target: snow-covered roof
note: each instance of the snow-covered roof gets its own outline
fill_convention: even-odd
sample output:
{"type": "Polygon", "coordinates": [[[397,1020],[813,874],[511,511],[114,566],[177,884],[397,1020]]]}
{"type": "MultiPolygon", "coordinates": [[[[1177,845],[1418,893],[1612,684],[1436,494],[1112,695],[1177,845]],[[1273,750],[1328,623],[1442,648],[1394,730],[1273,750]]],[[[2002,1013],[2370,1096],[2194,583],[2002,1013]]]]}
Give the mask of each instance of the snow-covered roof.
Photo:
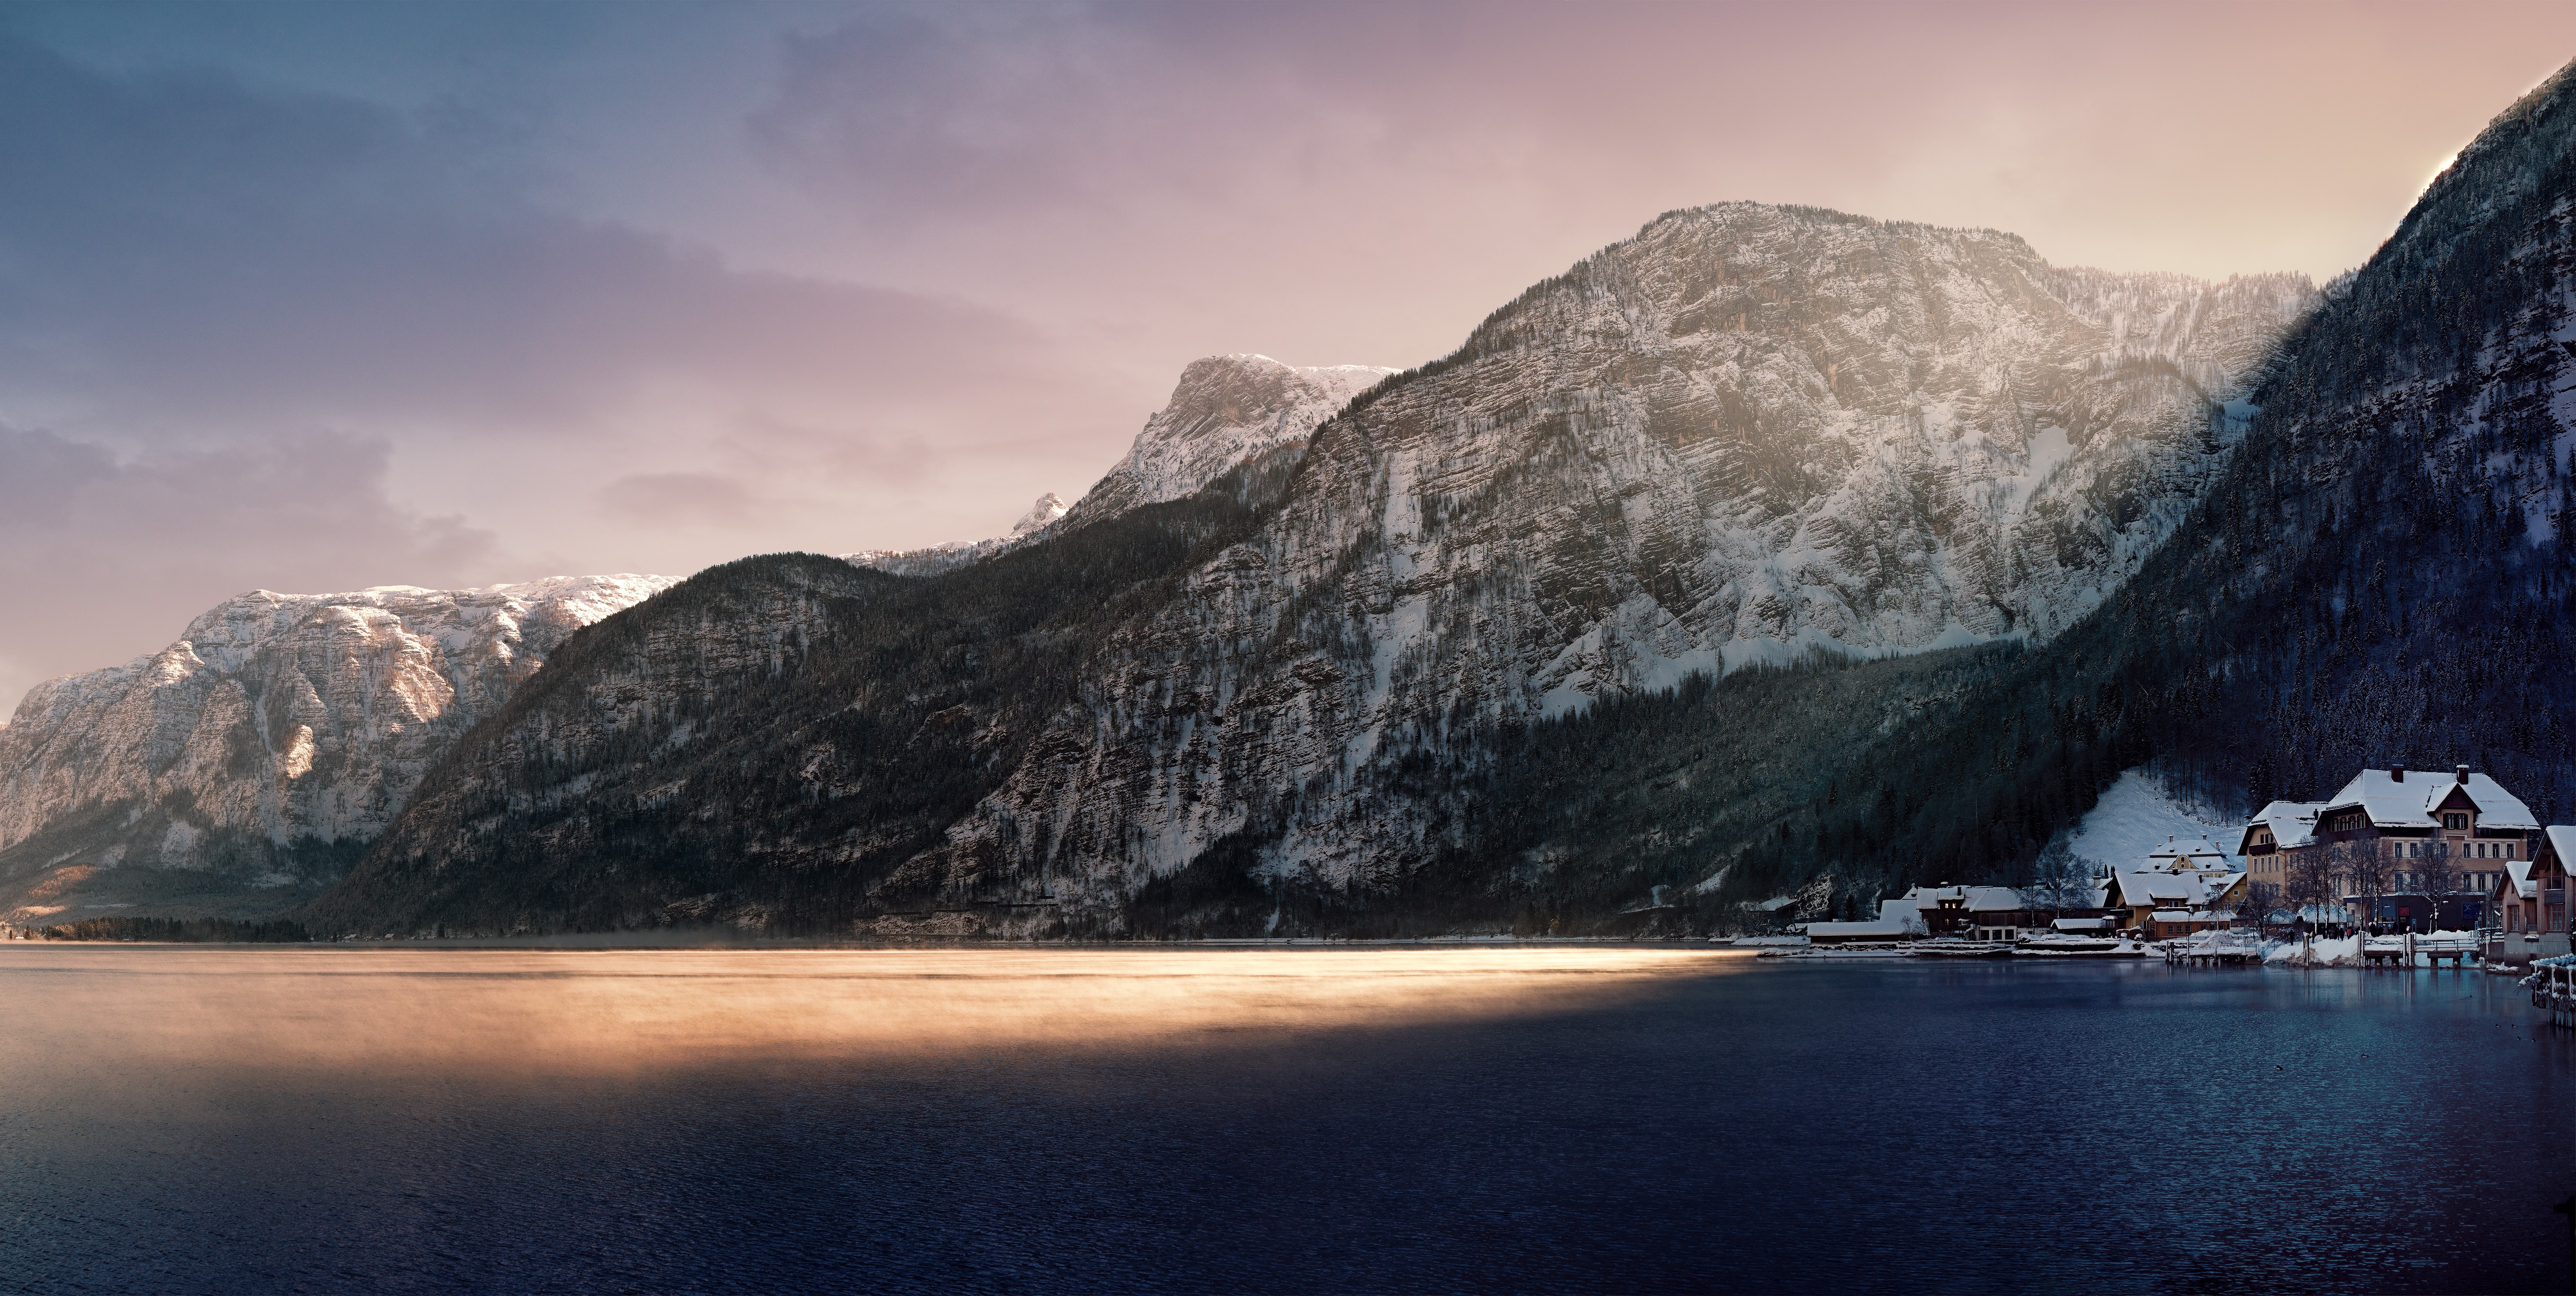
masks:
{"type": "Polygon", "coordinates": [[[1943,901],[1954,900],[1961,902],[1958,907],[1971,911],[2013,911],[2025,907],[2020,893],[2013,888],[1998,886],[1943,885],[1939,886],[1915,886],[1902,900],[1921,909],[1937,909],[1943,901]]]}
{"type": "Polygon", "coordinates": [[[2116,903],[2121,907],[2165,906],[2175,903],[2192,904],[2204,901],[2210,892],[2207,886],[2197,875],[2144,871],[2114,873],[2111,890],[2117,893],[2116,903]]]}
{"type": "Polygon", "coordinates": [[[2099,931],[2109,929],[2112,925],[2112,920],[2100,918],[2060,918],[2053,921],[2052,926],[2055,930],[2072,932],[2077,931],[2099,931]]]}
{"type": "Polygon", "coordinates": [[[2309,845],[2313,839],[2315,821],[2322,804],[2276,800],[2268,804],[2249,820],[2240,834],[2240,854],[2250,847],[2253,831],[2258,827],[2269,828],[2275,844],[2284,849],[2292,849],[2309,845]]]}
{"type": "Polygon", "coordinates": [[[1997,912],[2021,910],[2026,906],[2020,894],[2015,888],[1996,886],[1969,888],[1968,908],[1973,912],[1997,912]]]}
{"type": "Polygon", "coordinates": [[[2153,912],[2151,916],[2155,921],[2172,922],[2187,922],[2193,918],[2193,913],[2187,910],[2165,909],[2160,909],[2153,912]]]}
{"type": "Polygon", "coordinates": [[[2496,862],[2502,864],[2503,872],[2494,890],[2501,892],[2509,889],[2516,898],[2533,899],[2537,897],[2537,883],[2528,878],[2533,861],[2517,859],[2496,862]]]}
{"type": "Polygon", "coordinates": [[[2150,868],[2172,871],[2201,868],[2225,868],[2229,858],[2228,854],[2204,837],[2184,838],[2170,835],[2166,843],[2150,850],[2146,859],[2150,868]]]}
{"type": "Polygon", "coordinates": [[[2401,776],[2389,770],[2364,769],[2320,809],[2320,814],[2357,807],[2365,810],[2375,827],[2436,827],[2435,810],[2457,787],[2477,806],[2477,826],[2486,829],[2538,829],[2529,808],[2484,773],[2457,770],[2448,773],[2408,770],[2401,776]]]}
{"type": "Polygon", "coordinates": [[[2552,825],[2545,830],[2545,839],[2557,859],[2562,871],[2576,866],[2576,826],[2552,825]]]}

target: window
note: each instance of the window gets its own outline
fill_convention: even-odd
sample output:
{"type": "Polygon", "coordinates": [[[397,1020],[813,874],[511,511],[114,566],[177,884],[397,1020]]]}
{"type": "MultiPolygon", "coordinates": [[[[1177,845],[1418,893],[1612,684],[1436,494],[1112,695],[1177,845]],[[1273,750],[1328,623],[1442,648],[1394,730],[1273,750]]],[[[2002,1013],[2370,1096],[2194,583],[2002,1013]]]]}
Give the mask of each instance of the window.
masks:
{"type": "Polygon", "coordinates": [[[2468,826],[2468,817],[2466,813],[2453,812],[2443,814],[2443,825],[2446,829],[2457,830],[2465,830],[2468,826]]]}

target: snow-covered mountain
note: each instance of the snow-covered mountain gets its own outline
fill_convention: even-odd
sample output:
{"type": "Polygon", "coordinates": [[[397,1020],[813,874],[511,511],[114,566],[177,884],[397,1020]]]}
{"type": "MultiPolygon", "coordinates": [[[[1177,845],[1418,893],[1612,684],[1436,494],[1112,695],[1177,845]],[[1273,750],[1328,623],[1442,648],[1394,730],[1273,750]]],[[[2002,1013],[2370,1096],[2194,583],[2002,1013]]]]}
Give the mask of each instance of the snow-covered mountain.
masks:
{"type": "Polygon", "coordinates": [[[1166,406],[1148,419],[1126,456],[1074,506],[1071,515],[1077,525],[1147,504],[1176,500],[1194,493],[1238,465],[1280,447],[1302,447],[1315,428],[1353,399],[1397,370],[1361,365],[1293,367],[1259,354],[1235,354],[1204,358],[1187,365],[1166,406]]]}
{"type": "Polygon", "coordinates": [[[97,916],[184,894],[193,908],[268,906],[337,875],[400,809],[420,777],[474,721],[492,712],[571,632],[644,600],[675,582],[659,576],[581,576],[446,592],[399,585],[333,595],[242,594],[197,617],[171,646],[122,666],[51,680],[29,691],[0,735],[0,919],[56,913],[97,916]],[[238,891],[237,904],[208,901],[238,891]]]}
{"type": "Polygon", "coordinates": [[[1067,515],[1068,507],[1054,491],[1041,495],[1007,535],[972,542],[954,541],[914,550],[871,550],[839,555],[843,560],[859,566],[903,576],[927,576],[993,556],[1033,539],[1067,515]]]}
{"type": "Polygon", "coordinates": [[[1243,462],[1278,449],[1300,449],[1315,427],[1362,391],[1396,371],[1372,366],[1294,367],[1255,353],[1202,358],[1186,367],[1166,407],[1149,417],[1126,456],[1070,508],[1055,493],[1044,494],[1007,535],[974,542],[951,542],[916,550],[874,550],[844,555],[845,561],[898,575],[926,576],[985,559],[1025,544],[1069,516],[1080,526],[1144,505],[1184,498],[1243,462]]]}
{"type": "MultiPolygon", "coordinates": [[[[1747,203],[1673,212],[1498,310],[1448,359],[1376,382],[1357,370],[1330,384],[1249,356],[1202,361],[1094,494],[1037,538],[898,594],[850,587],[798,624],[805,650],[752,706],[726,678],[689,676],[663,644],[738,655],[772,631],[647,609],[597,686],[551,677],[456,761],[329,904],[332,921],[408,921],[465,902],[468,876],[505,888],[512,922],[559,922],[497,843],[542,834],[556,891],[607,888],[584,913],[653,913],[686,886],[770,914],[989,912],[1107,929],[1192,870],[1361,896],[1459,854],[1479,813],[1457,791],[1517,727],[1710,672],[1817,651],[1865,658],[2001,639],[2045,640],[2100,603],[2171,533],[2241,429],[2224,407],[2315,295],[2296,275],[2204,281],[2053,268],[2017,237],[1747,203]],[[651,842],[668,875],[651,887],[603,854],[610,842],[651,842]],[[1205,482],[1166,511],[1135,507],[1205,482]],[[713,802],[765,808],[737,823],[713,802]]],[[[792,563],[738,564],[700,602],[758,607],[821,579],[792,563]]],[[[1874,716],[1868,734],[1814,736],[1820,750],[1852,751],[1923,704],[1854,696],[1836,713],[1874,716]]]]}
{"type": "Polygon", "coordinates": [[[2315,295],[2301,276],[2201,280],[2054,269],[2014,235],[1884,222],[1808,209],[1731,204],[1671,213],[1494,313],[1454,356],[1381,386],[1316,431],[1295,484],[1263,527],[1192,572],[1177,595],[1121,630],[1079,703],[1040,742],[1080,756],[1021,765],[916,872],[988,888],[996,870],[1112,903],[1225,841],[1258,842],[1264,871],[1335,885],[1403,872],[1452,845],[1430,805],[1376,791],[1430,752],[1451,760],[1476,731],[1565,713],[1594,700],[1810,651],[1869,656],[2056,633],[2101,603],[2170,534],[2237,434],[2219,410],[2315,295]]]}

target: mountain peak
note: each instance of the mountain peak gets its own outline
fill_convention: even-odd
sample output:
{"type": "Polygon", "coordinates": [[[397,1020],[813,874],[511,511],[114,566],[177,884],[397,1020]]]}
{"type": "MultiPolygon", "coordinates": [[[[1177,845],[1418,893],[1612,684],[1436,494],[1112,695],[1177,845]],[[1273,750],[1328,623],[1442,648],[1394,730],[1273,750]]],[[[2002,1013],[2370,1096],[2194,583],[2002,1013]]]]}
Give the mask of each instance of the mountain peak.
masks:
{"type": "Polygon", "coordinates": [[[1186,366],[1165,407],[1148,418],[1126,457],[1073,507],[1086,521],[1193,494],[1242,462],[1283,447],[1302,446],[1315,428],[1360,394],[1398,371],[1384,367],[1360,365],[1297,367],[1258,353],[1237,353],[1201,358],[1186,366]]]}
{"type": "Polygon", "coordinates": [[[1069,507],[1055,492],[1047,492],[1037,499],[1030,510],[1012,528],[1012,536],[1026,536],[1046,528],[1067,514],[1069,507]]]}

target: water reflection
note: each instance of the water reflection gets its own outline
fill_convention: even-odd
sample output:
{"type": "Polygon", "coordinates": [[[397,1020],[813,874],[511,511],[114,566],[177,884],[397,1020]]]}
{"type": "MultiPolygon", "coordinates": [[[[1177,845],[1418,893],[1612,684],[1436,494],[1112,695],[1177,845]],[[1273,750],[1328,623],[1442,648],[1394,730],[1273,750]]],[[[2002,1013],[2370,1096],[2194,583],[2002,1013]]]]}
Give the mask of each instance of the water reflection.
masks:
{"type": "Polygon", "coordinates": [[[2482,975],[1896,963],[1785,967],[1690,952],[1600,950],[733,952],[210,950],[48,947],[0,952],[0,1287],[109,1292],[1178,1290],[2551,1291],[2566,1283],[2565,1231],[2546,1207],[2576,1188],[2575,1034],[2548,1031],[2511,982],[2482,975]]]}
{"type": "Polygon", "coordinates": [[[736,1058],[834,1054],[929,1054],[998,1048],[1156,1046],[1211,1033],[1282,1033],[1577,1009],[1615,999],[1657,979],[1750,965],[1740,955],[1638,949],[1348,950],[544,951],[119,947],[13,944],[0,947],[0,990],[15,1037],[45,1046],[13,1054],[19,1068],[68,1063],[84,1075],[141,1058],[172,1066],[251,1063],[277,1069],[435,1065],[447,1069],[618,1071],[736,1058]]]}

